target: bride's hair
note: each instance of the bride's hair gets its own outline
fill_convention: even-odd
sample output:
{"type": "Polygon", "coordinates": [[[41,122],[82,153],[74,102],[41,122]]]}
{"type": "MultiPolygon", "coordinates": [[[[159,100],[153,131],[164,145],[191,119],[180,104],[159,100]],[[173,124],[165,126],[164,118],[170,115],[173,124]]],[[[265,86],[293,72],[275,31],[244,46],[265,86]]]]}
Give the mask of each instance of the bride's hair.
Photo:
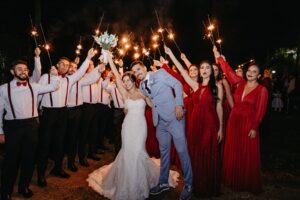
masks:
{"type": "Polygon", "coordinates": [[[122,81],[124,78],[125,77],[127,77],[125,76],[129,77],[129,79],[135,84],[133,85],[137,85],[136,82],[137,80],[135,75],[131,72],[125,72],[122,77],[122,81]]]}

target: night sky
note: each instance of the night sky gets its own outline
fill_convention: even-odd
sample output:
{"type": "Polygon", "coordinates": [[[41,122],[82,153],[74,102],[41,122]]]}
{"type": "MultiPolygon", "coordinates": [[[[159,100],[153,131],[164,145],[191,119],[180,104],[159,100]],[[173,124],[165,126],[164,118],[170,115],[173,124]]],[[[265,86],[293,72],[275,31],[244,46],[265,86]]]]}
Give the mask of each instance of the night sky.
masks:
{"type": "MultiPolygon", "coordinates": [[[[149,1],[131,0],[118,1],[114,0],[87,0],[81,1],[59,0],[41,0],[41,21],[43,25],[46,38],[51,41],[53,48],[51,54],[54,64],[58,56],[67,56],[72,59],[75,57],[75,49],[81,35],[84,49],[82,58],[91,45],[93,32],[98,23],[104,11],[104,18],[100,30],[108,29],[110,33],[122,34],[131,32],[135,42],[140,44],[141,36],[147,45],[150,40],[150,28],[157,29],[158,25],[155,15],[154,8],[158,11],[162,26],[174,30],[177,42],[181,49],[193,63],[198,63],[203,59],[213,59],[211,43],[207,40],[203,40],[204,30],[202,21],[207,22],[207,16],[210,15],[211,19],[217,19],[220,35],[223,39],[222,51],[230,62],[235,66],[252,58],[263,64],[276,48],[283,47],[295,47],[299,44],[300,14],[296,1],[270,1],[266,2],[260,1],[216,0],[212,1],[198,0],[153,0],[149,1]]],[[[0,51],[9,61],[23,57],[31,58],[33,50],[34,43],[30,35],[30,28],[29,13],[35,21],[34,0],[21,1],[11,0],[0,0],[0,51]]],[[[167,43],[178,56],[180,54],[169,40],[167,43]]],[[[47,57],[43,57],[43,63],[47,62],[47,57]]]]}

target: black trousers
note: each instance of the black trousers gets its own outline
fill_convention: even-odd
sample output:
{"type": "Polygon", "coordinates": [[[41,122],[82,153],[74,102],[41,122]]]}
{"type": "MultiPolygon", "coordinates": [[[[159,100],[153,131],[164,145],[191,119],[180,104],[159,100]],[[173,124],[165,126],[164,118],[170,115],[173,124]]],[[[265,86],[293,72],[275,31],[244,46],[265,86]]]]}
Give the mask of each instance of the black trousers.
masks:
{"type": "Polygon", "coordinates": [[[97,104],[92,104],[84,103],[82,109],[82,118],[81,122],[82,122],[81,130],[79,134],[78,154],[79,158],[79,159],[83,159],[87,156],[87,152],[92,153],[96,152],[96,139],[98,124],[98,120],[97,116],[98,112],[97,108],[97,104]]]}
{"type": "Polygon", "coordinates": [[[67,133],[65,138],[66,150],[68,159],[68,163],[75,163],[75,159],[77,154],[78,148],[78,143],[80,128],[82,116],[82,106],[75,106],[77,107],[72,107],[68,108],[68,114],[67,129],[67,133]]]}
{"type": "Polygon", "coordinates": [[[122,143],[121,139],[121,135],[122,125],[125,115],[123,108],[114,108],[113,122],[114,128],[113,132],[114,134],[114,140],[115,156],[116,156],[121,148],[122,143]]]}
{"type": "Polygon", "coordinates": [[[32,119],[16,120],[8,120],[4,121],[5,143],[5,154],[3,164],[1,180],[2,190],[2,194],[6,195],[12,193],[14,184],[20,167],[20,171],[19,188],[22,189],[29,186],[33,174],[35,161],[36,149],[37,144],[38,140],[38,118],[30,118],[32,119]]]}
{"type": "Polygon", "coordinates": [[[64,140],[66,132],[68,112],[66,107],[61,108],[43,108],[43,114],[41,118],[41,124],[39,138],[38,150],[37,167],[39,175],[44,175],[47,167],[48,159],[51,149],[53,152],[53,158],[55,163],[55,167],[54,169],[58,171],[62,169],[62,164],[64,156],[64,140]]]}
{"type": "Polygon", "coordinates": [[[107,136],[108,134],[112,134],[109,130],[109,123],[111,122],[112,118],[109,106],[104,104],[99,103],[97,104],[98,108],[98,130],[96,138],[96,145],[99,149],[100,148],[104,147],[104,136],[107,136]]]}

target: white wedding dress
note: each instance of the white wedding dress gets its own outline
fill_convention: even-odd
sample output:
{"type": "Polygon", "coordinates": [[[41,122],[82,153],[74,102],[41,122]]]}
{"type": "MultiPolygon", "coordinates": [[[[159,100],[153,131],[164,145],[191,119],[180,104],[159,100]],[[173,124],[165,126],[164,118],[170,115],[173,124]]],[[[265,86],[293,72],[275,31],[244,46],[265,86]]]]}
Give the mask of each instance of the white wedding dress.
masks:
{"type": "MultiPolygon", "coordinates": [[[[103,166],[90,174],[87,180],[90,187],[100,194],[112,200],[141,200],[146,199],[149,195],[149,190],[158,184],[160,171],[160,160],[158,159],[149,158],[145,148],[145,144],[147,135],[147,126],[145,116],[145,108],[146,102],[142,99],[133,100],[131,99],[125,99],[125,106],[127,107],[128,111],[122,125],[122,147],[115,160],[111,164],[103,166]]],[[[171,187],[176,187],[179,174],[178,172],[170,170],[169,183],[171,187]]]]}

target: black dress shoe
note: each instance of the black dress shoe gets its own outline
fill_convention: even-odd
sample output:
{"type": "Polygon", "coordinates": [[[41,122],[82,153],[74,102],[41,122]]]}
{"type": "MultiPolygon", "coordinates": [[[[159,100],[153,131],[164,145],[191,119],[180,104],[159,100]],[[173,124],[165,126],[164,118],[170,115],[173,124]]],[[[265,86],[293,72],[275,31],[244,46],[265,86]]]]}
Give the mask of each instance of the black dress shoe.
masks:
{"type": "Polygon", "coordinates": [[[87,158],[97,161],[101,160],[101,158],[96,156],[97,155],[91,154],[90,153],[87,157],[87,158]]]}
{"type": "Polygon", "coordinates": [[[57,177],[64,178],[68,178],[71,176],[62,169],[60,170],[52,169],[50,173],[51,174],[57,177]]]}
{"type": "Polygon", "coordinates": [[[88,162],[87,163],[87,159],[80,159],[79,162],[80,165],[84,167],[89,167],[90,166],[88,162]]]}
{"type": "Polygon", "coordinates": [[[1,200],[11,200],[12,199],[10,194],[1,194],[1,200]]]}
{"type": "Polygon", "coordinates": [[[38,186],[43,188],[44,186],[45,188],[47,186],[47,182],[45,176],[38,176],[38,179],[37,183],[38,181],[38,186]]]}
{"type": "Polygon", "coordinates": [[[78,170],[77,166],[73,163],[69,163],[71,164],[68,164],[68,169],[70,169],[70,171],[75,172],[79,171],[78,170]]]}
{"type": "Polygon", "coordinates": [[[27,187],[25,188],[19,188],[18,191],[19,195],[20,194],[25,198],[31,198],[33,196],[33,192],[27,187]]]}

